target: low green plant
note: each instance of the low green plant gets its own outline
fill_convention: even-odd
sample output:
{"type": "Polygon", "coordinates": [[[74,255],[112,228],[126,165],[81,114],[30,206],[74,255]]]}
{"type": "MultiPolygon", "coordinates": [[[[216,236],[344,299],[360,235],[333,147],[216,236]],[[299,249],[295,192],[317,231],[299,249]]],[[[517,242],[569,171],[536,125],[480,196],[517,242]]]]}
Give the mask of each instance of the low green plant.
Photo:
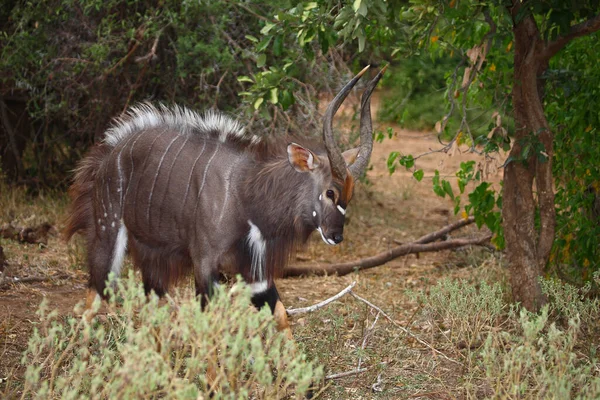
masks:
{"type": "Polygon", "coordinates": [[[27,366],[22,398],[53,399],[155,398],[176,399],[197,399],[210,394],[215,399],[272,398],[292,398],[304,395],[312,383],[321,379],[323,369],[306,360],[293,343],[277,332],[268,309],[256,313],[251,303],[249,287],[238,281],[230,290],[219,288],[206,309],[202,311],[199,302],[191,295],[177,297],[177,303],[172,299],[165,304],[153,295],[147,298],[142,287],[131,272],[127,278],[116,281],[117,295],[110,289],[108,305],[109,315],[101,322],[98,317],[89,324],[85,318],[68,317],[64,320],[59,319],[56,311],[49,312],[46,302],[42,302],[37,313],[40,321],[29,341],[21,362],[27,366]],[[206,377],[210,363],[216,372],[212,381],[206,377]]]}
{"type": "Polygon", "coordinates": [[[485,336],[493,327],[498,325],[499,319],[506,310],[501,287],[498,283],[491,285],[484,282],[477,286],[461,280],[453,281],[448,279],[444,279],[431,288],[429,293],[421,293],[416,296],[417,300],[422,304],[423,313],[433,326],[437,326],[444,335],[451,343],[470,348],[482,342],[485,336]]]}
{"type": "Polygon", "coordinates": [[[548,320],[549,307],[545,306],[539,314],[530,313],[523,309],[520,314],[518,328],[515,332],[503,331],[489,334],[482,351],[482,361],[489,384],[494,393],[493,398],[510,399],[537,398],[564,399],[585,399],[600,398],[600,365],[597,360],[581,357],[576,348],[580,331],[580,320],[577,315],[569,320],[567,328],[562,330],[548,320]]]}
{"type": "MultiPolygon", "coordinates": [[[[581,288],[572,285],[557,279],[543,279],[540,281],[543,292],[549,299],[550,312],[565,321],[569,321],[577,317],[580,320],[581,328],[584,333],[593,333],[594,329],[598,327],[600,319],[600,298],[588,297],[592,289],[592,283],[588,282],[581,288]]],[[[600,270],[593,275],[596,282],[600,282],[600,270]]]]}

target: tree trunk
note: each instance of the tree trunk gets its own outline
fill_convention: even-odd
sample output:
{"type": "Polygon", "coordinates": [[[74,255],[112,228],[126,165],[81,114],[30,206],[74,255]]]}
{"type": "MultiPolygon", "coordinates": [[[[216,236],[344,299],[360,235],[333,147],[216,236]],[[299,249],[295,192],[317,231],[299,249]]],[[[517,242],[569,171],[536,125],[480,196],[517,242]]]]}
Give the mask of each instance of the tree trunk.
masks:
{"type": "MultiPolygon", "coordinates": [[[[553,136],[544,113],[542,102],[543,84],[540,78],[549,65],[540,56],[544,49],[544,43],[541,38],[533,17],[528,16],[513,26],[515,47],[513,101],[516,132],[510,155],[511,160],[507,165],[504,173],[503,222],[510,273],[510,278],[514,299],[531,311],[537,311],[547,300],[542,293],[539,280],[547,263],[554,238],[555,222],[554,195],[552,176],[553,136]],[[536,211],[539,207],[540,224],[536,228],[536,211]],[[523,151],[527,146],[531,150],[525,158],[523,151]],[[536,189],[535,195],[533,188],[534,182],[536,189]]],[[[516,5],[512,10],[514,19],[520,5],[516,5]]]]}

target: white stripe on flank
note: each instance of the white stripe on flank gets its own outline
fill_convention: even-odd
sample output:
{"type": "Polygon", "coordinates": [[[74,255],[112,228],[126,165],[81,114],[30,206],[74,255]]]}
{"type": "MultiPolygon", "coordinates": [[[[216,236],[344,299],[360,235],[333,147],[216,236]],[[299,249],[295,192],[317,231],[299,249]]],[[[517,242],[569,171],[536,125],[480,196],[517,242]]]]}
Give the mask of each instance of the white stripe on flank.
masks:
{"type": "Polygon", "coordinates": [[[120,225],[115,244],[114,249],[111,267],[111,272],[113,272],[117,278],[120,275],[126,251],[128,238],[127,230],[123,220],[121,220],[120,225]]]}
{"type": "Polygon", "coordinates": [[[252,278],[256,281],[261,281],[265,280],[265,265],[266,242],[263,237],[261,232],[257,226],[252,223],[252,221],[248,220],[248,224],[250,225],[250,230],[248,234],[247,240],[252,254],[251,273],[252,278]]]}
{"type": "Polygon", "coordinates": [[[188,178],[188,182],[186,186],[186,190],[182,204],[182,212],[183,214],[183,209],[187,200],[188,195],[191,184],[194,169],[195,169],[196,164],[202,155],[205,149],[206,145],[206,139],[204,139],[203,146],[201,151],[196,158],[193,164],[188,178]]]}
{"type": "Polygon", "coordinates": [[[213,154],[210,158],[207,163],[204,171],[203,178],[197,197],[197,202],[199,198],[200,200],[200,195],[203,190],[205,184],[208,171],[209,168],[212,161],[216,155],[219,149],[219,143],[217,143],[217,145],[213,154]]]}
{"type": "Polygon", "coordinates": [[[222,205],[220,216],[219,216],[217,224],[219,224],[220,225],[227,209],[227,205],[229,201],[230,190],[231,182],[231,176],[234,169],[235,169],[236,163],[232,164],[230,164],[224,178],[225,182],[225,194],[224,199],[222,205]]]}
{"type": "Polygon", "coordinates": [[[249,285],[251,289],[253,294],[257,294],[265,292],[268,288],[268,283],[265,279],[264,281],[254,282],[249,285]]]}
{"type": "Polygon", "coordinates": [[[342,215],[345,215],[346,214],[346,210],[339,205],[337,205],[337,209],[339,210],[342,215]]]}
{"type": "Polygon", "coordinates": [[[165,157],[173,144],[179,137],[180,136],[175,136],[175,138],[171,140],[171,141],[167,147],[161,158],[157,167],[157,168],[154,179],[149,196],[147,210],[147,218],[149,226],[151,226],[150,221],[150,213],[152,202],[153,193],[159,174],[161,170],[161,167],[165,157]]]}

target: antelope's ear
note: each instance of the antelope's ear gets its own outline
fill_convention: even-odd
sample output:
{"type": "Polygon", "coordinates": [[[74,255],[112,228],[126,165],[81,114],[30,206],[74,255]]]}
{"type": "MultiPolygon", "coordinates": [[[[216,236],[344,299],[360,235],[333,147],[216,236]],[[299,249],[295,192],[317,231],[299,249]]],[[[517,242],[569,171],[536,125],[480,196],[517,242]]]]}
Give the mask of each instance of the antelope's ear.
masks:
{"type": "Polygon", "coordinates": [[[345,161],[347,166],[348,166],[352,165],[355,161],[357,157],[359,150],[359,148],[352,148],[354,149],[347,150],[342,153],[342,155],[345,161]]]}
{"type": "Polygon", "coordinates": [[[295,143],[290,143],[287,148],[288,158],[289,161],[296,171],[301,172],[309,172],[320,166],[320,161],[318,157],[311,151],[295,143]]]}

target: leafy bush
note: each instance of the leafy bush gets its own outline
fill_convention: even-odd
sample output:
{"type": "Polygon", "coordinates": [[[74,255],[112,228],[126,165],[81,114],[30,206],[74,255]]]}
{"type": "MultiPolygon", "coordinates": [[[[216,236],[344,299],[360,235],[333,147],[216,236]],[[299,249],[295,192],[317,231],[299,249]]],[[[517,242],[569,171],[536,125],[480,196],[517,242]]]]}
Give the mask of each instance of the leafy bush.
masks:
{"type": "Polygon", "coordinates": [[[209,392],[207,369],[210,363],[216,370],[212,398],[278,398],[300,396],[307,392],[311,383],[322,378],[322,369],[307,361],[304,355],[298,353],[295,344],[276,332],[270,310],[255,312],[250,300],[250,291],[243,283],[237,283],[229,291],[219,289],[206,310],[202,311],[198,301],[190,295],[184,296],[179,304],[172,302],[162,305],[156,296],[146,297],[142,287],[130,272],[128,279],[118,280],[118,297],[111,292],[108,305],[111,312],[103,323],[95,319],[90,325],[84,318],[67,317],[66,321],[57,320],[57,312],[49,312],[44,301],[39,310],[40,324],[31,337],[22,361],[27,366],[23,396],[40,399],[111,398],[149,398],[198,399],[209,392]]]}

